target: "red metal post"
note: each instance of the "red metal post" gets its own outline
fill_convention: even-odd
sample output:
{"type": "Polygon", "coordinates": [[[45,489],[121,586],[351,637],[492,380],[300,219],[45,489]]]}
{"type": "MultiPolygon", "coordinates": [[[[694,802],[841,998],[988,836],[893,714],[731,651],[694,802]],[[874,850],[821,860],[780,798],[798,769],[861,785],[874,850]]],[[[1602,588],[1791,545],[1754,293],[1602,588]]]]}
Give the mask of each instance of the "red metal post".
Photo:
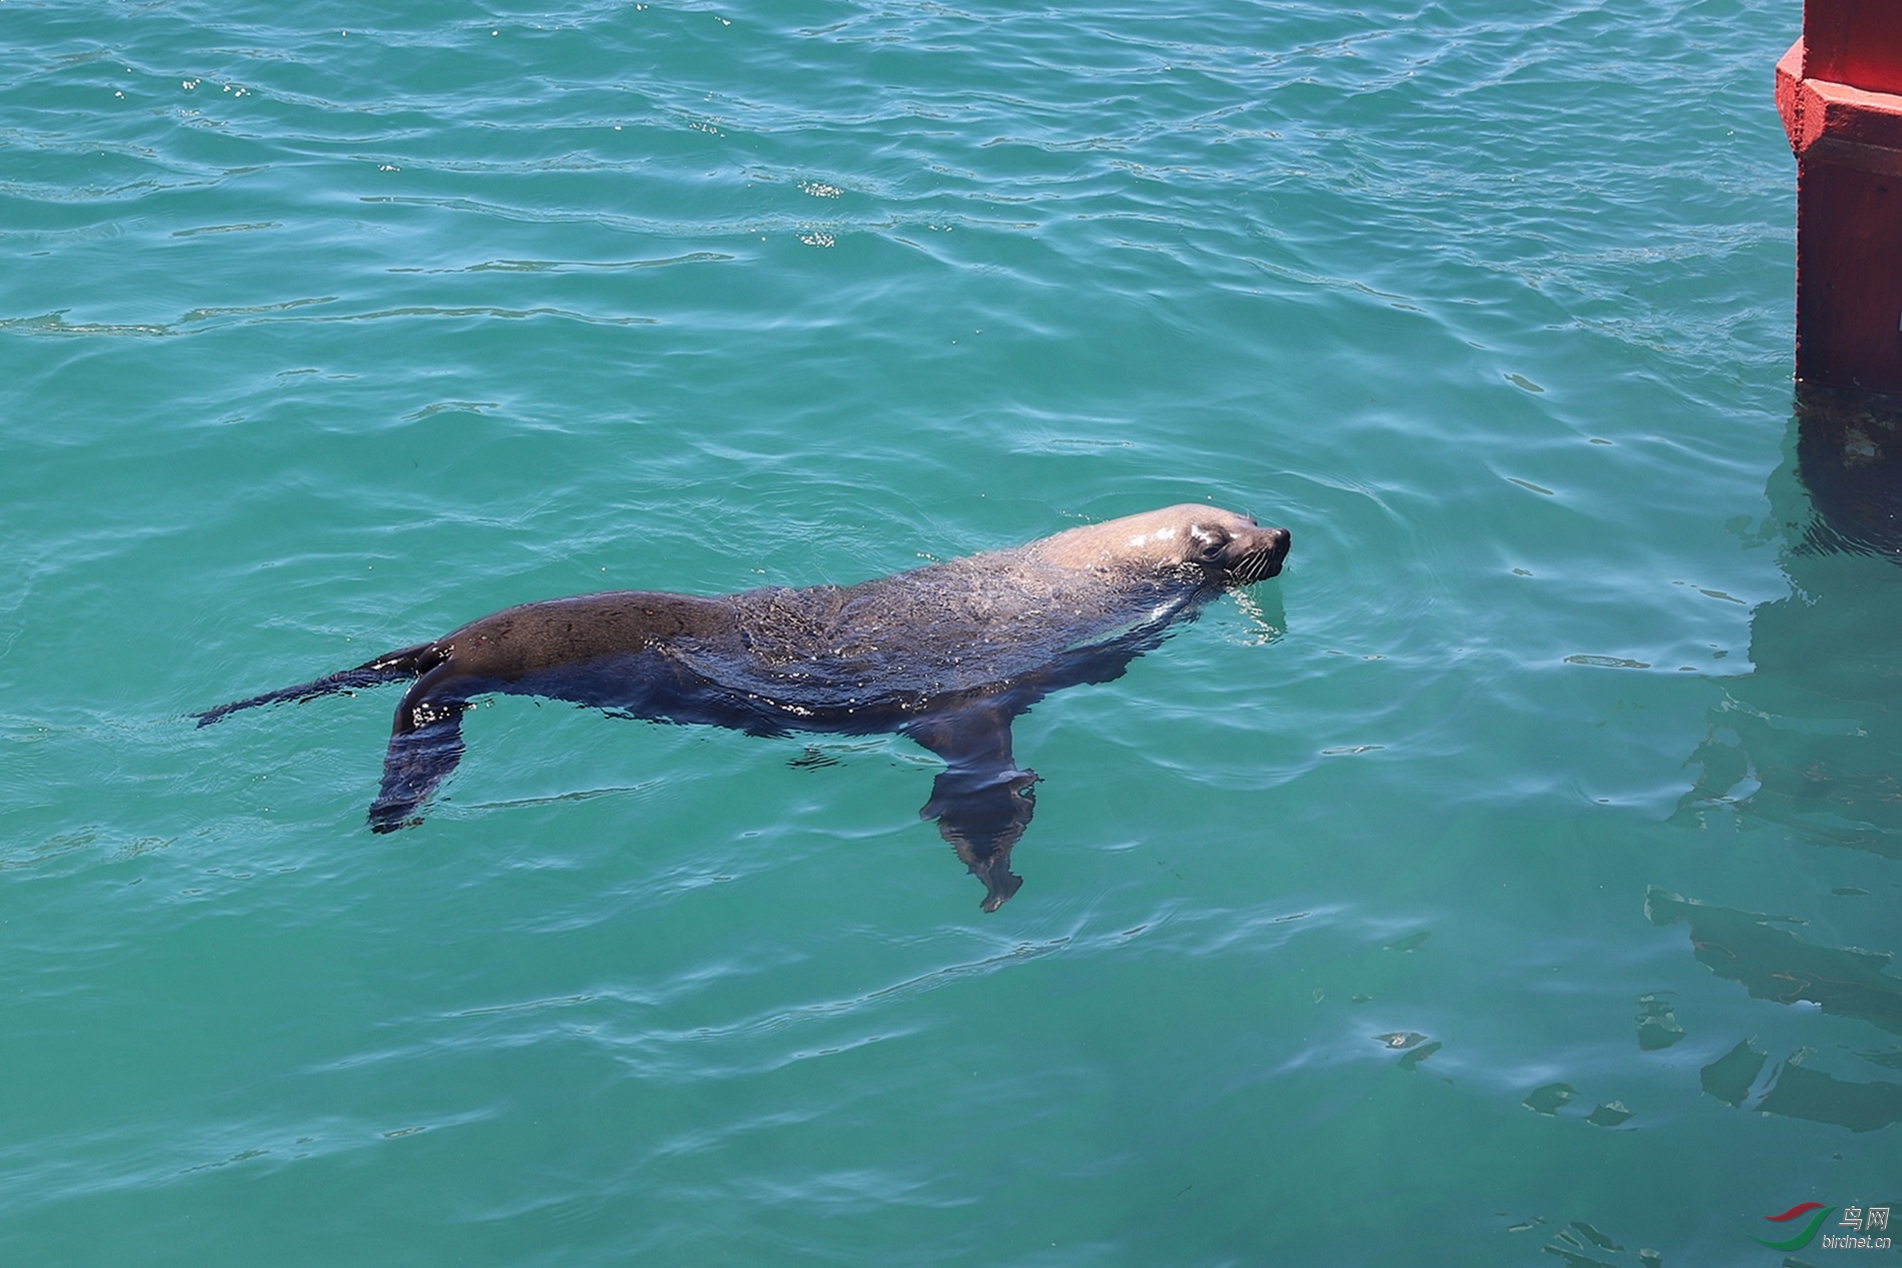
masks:
{"type": "Polygon", "coordinates": [[[1776,103],[1797,160],[1797,292],[1796,377],[1799,382],[1902,394],[1902,0],[1804,0],[1803,37],[1777,62],[1776,103]]]}

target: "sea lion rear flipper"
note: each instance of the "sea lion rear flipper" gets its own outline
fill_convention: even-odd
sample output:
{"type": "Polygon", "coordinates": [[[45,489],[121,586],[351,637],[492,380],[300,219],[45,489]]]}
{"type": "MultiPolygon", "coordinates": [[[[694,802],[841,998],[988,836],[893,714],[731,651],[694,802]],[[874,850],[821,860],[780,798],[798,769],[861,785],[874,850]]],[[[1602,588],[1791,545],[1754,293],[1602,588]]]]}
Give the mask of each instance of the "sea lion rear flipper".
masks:
{"type": "Polygon", "coordinates": [[[398,709],[386,757],[381,788],[367,815],[374,832],[385,833],[420,822],[419,807],[455,768],[464,752],[459,720],[468,707],[466,699],[428,699],[440,670],[425,675],[413,686],[398,709]]]}
{"type": "Polygon", "coordinates": [[[988,891],[981,910],[993,913],[1018,890],[1023,881],[1010,870],[1010,853],[1033,817],[1035,772],[1016,768],[1011,752],[1010,712],[996,701],[925,717],[906,728],[907,735],[948,762],[947,768],[935,778],[931,798],[920,811],[920,818],[937,819],[939,832],[988,891]]]}
{"type": "Polygon", "coordinates": [[[233,712],[268,704],[292,701],[301,702],[334,693],[345,692],[415,676],[440,663],[446,655],[436,643],[426,643],[383,654],[361,665],[308,682],[236,701],[193,715],[201,728],[216,722],[233,712]]]}

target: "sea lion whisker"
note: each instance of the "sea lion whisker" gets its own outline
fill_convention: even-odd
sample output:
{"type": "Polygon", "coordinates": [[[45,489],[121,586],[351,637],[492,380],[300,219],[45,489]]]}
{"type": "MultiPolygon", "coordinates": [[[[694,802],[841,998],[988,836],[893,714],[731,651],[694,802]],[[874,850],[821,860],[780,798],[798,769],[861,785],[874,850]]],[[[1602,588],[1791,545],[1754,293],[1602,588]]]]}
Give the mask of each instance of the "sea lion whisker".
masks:
{"type": "Polygon", "coordinates": [[[1272,556],[1272,549],[1264,548],[1241,556],[1230,569],[1230,576],[1236,584],[1248,585],[1257,582],[1265,575],[1272,556]]]}

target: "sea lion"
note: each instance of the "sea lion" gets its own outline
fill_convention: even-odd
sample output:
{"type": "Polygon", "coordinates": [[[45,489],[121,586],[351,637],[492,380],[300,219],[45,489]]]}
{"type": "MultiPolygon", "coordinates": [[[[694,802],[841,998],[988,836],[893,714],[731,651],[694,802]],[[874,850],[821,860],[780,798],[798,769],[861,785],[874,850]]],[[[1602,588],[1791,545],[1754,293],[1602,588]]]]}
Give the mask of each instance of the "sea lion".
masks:
{"type": "Polygon", "coordinates": [[[1009,869],[1009,853],[1031,818],[1034,772],[1017,768],[1011,753],[1010,721],[1046,694],[1072,684],[1108,681],[1224,588],[1248,585],[1279,574],[1291,540],[1285,528],[1262,528],[1250,517],[1199,505],[1182,505],[1065,531],[1017,548],[988,552],[845,587],[767,588],[714,597],[643,591],[618,591],[527,603],[483,617],[435,640],[387,653],[354,668],[198,713],[201,728],[241,709],[414,678],[396,711],[380,792],[367,813],[371,829],[382,833],[418,823],[422,805],[464,752],[459,722],[474,696],[495,692],[549,697],[643,719],[719,725],[757,734],[902,732],[947,762],[920,817],[937,818],[941,833],[987,889],[983,910],[995,911],[1022,883],[1009,869]]]}

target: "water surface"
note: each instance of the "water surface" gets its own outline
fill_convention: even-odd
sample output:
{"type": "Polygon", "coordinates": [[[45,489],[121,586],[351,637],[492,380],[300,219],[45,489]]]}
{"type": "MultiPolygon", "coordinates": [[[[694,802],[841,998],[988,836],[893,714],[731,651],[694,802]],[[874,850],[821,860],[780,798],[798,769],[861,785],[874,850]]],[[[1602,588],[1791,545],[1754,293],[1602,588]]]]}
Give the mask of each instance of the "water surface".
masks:
{"type": "Polygon", "coordinates": [[[0,105],[0,532],[1,944],[13,972],[0,1049],[0,1244],[20,1263],[274,1263],[1763,1264],[1764,1214],[1902,1198],[1902,981],[1885,960],[1897,948],[1900,569],[1817,537],[1790,407],[1793,167],[1770,100],[1770,66],[1798,32],[1798,6],[1707,3],[957,7],[904,3],[300,6],[8,2],[0,105]],[[388,838],[364,830],[395,693],[367,691],[194,729],[191,711],[335,670],[524,600],[619,586],[706,592],[860,579],[1190,499],[1250,512],[1296,535],[1284,576],[1210,610],[1115,682],[1060,693],[1017,722],[1017,757],[1044,776],[1014,899],[994,916],[918,808],[937,764],[901,738],[762,739],[501,699],[467,719],[470,754],[423,827],[388,838]]]}

